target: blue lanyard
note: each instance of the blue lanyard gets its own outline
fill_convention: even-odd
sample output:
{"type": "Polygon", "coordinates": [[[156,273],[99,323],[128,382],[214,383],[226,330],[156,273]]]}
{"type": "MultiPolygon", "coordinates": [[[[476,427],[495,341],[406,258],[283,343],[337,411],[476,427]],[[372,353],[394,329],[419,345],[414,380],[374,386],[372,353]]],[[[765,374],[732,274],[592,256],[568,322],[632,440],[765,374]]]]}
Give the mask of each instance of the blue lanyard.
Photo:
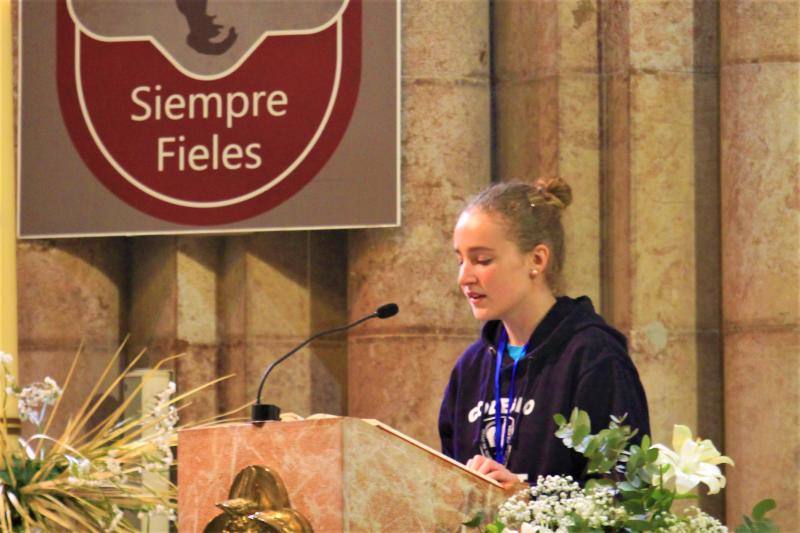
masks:
{"type": "MultiPolygon", "coordinates": [[[[508,403],[506,412],[508,416],[504,419],[501,426],[501,409],[502,411],[500,384],[500,379],[503,356],[506,348],[507,340],[506,330],[502,330],[498,344],[495,378],[495,460],[499,463],[505,465],[505,448],[508,438],[509,424],[509,420],[512,415],[513,407],[515,400],[515,376],[519,359],[514,359],[508,397],[508,403]]],[[[527,353],[527,343],[524,348],[527,353]]]]}

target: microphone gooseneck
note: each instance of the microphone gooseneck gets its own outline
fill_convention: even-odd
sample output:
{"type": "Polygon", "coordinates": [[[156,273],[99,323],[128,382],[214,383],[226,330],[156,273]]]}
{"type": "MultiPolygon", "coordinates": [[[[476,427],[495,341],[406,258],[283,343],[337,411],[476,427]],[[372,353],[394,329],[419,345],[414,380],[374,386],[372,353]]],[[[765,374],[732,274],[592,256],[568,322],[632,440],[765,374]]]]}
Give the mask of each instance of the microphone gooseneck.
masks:
{"type": "Polygon", "coordinates": [[[252,421],[257,422],[280,419],[280,408],[275,405],[261,403],[262,392],[266,379],[275,367],[312,341],[320,337],[349,329],[373,318],[386,319],[398,314],[399,309],[398,305],[394,303],[389,303],[378,307],[376,311],[349,324],[320,332],[310,337],[284,355],[270,364],[262,376],[257,390],[256,401],[252,408],[251,415],[252,421]]]}

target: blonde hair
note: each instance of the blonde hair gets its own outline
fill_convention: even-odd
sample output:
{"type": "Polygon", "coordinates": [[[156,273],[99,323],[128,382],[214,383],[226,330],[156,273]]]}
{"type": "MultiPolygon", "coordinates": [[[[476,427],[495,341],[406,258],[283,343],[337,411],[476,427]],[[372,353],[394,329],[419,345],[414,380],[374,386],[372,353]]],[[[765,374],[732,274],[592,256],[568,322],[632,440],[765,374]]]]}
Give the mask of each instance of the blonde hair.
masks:
{"type": "Polygon", "coordinates": [[[549,285],[555,292],[560,285],[565,253],[564,231],[561,219],[561,213],[572,201],[571,187],[562,178],[538,179],[532,184],[515,181],[495,184],[483,190],[468,203],[464,210],[480,209],[490,214],[499,215],[507,226],[511,239],[523,253],[530,251],[539,244],[546,244],[552,253],[545,274],[549,285]]]}

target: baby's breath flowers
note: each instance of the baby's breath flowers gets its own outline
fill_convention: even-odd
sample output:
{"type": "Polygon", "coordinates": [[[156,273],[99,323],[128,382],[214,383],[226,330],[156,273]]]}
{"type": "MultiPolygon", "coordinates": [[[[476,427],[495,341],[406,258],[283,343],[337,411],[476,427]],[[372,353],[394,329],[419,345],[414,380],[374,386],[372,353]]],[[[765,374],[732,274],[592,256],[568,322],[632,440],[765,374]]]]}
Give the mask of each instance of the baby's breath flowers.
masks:
{"type": "Polygon", "coordinates": [[[33,383],[18,390],[12,389],[17,398],[19,412],[21,420],[31,422],[37,426],[41,426],[48,406],[53,406],[63,393],[62,389],[58,385],[52,378],[48,376],[42,381],[33,383]]]}
{"type": "Polygon", "coordinates": [[[697,532],[718,533],[728,533],[728,528],[723,525],[715,518],[705,513],[695,506],[692,506],[687,509],[682,517],[669,513],[665,514],[663,525],[661,530],[666,533],[693,533],[697,532]]]}
{"type": "MultiPolygon", "coordinates": [[[[499,519],[508,526],[521,528],[520,531],[566,533],[578,525],[589,528],[621,527],[627,515],[624,509],[615,505],[614,499],[615,491],[607,488],[597,488],[585,491],[571,476],[539,476],[536,483],[528,490],[518,493],[502,504],[498,512],[499,519]]],[[[514,529],[506,529],[510,533],[514,529]]]]}

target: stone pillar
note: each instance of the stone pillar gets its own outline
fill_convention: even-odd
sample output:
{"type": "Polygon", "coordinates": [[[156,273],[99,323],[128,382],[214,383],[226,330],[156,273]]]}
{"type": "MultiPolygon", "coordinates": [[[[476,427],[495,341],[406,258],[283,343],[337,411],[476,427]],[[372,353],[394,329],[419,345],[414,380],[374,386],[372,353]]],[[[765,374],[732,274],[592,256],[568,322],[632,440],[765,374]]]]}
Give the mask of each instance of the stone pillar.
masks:
{"type": "MultiPolygon", "coordinates": [[[[104,368],[118,347],[125,333],[127,292],[127,243],[121,238],[21,241],[18,247],[19,321],[20,381],[24,384],[51,376],[62,385],[78,348],[83,345],[78,365],[59,408],[61,415],[49,433],[55,437],[66,424],[67,415],[76,411],[96,384],[104,368]]],[[[116,378],[124,362],[124,358],[112,371],[110,379],[116,378]]]]}
{"type": "Polygon", "coordinates": [[[779,505],[773,516],[781,530],[793,531],[800,522],[800,434],[796,425],[800,412],[800,348],[800,201],[798,186],[800,179],[800,2],[787,0],[759,2],[733,0],[721,3],[721,29],[722,247],[725,368],[725,416],[726,450],[737,466],[728,470],[729,480],[726,496],[728,521],[735,523],[761,498],[774,497],[779,505]]]}
{"type": "MultiPolygon", "coordinates": [[[[220,297],[221,373],[235,373],[236,377],[221,389],[221,403],[224,410],[232,409],[254,399],[261,376],[270,363],[316,332],[344,325],[347,319],[346,292],[346,234],[337,231],[277,232],[224,238],[220,297]]],[[[281,406],[282,412],[294,412],[303,416],[321,412],[343,415],[346,409],[346,338],[341,335],[316,340],[276,368],[267,381],[261,401],[281,406]]]]}
{"type": "MultiPolygon", "coordinates": [[[[139,237],[132,240],[130,328],[131,332],[129,355],[133,355],[146,348],[147,354],[139,366],[151,366],[165,357],[181,353],[186,354],[167,367],[173,371],[178,393],[184,392],[218,377],[217,366],[218,339],[217,326],[217,277],[219,240],[214,238],[180,237],[139,237]]],[[[213,387],[192,398],[191,404],[180,412],[180,424],[206,419],[218,413],[217,392],[213,387]]]]}
{"type": "Polygon", "coordinates": [[[373,311],[379,304],[394,301],[400,305],[400,314],[388,320],[373,320],[350,332],[348,339],[348,403],[351,416],[376,418],[437,448],[439,444],[436,422],[442,394],[455,359],[477,335],[479,325],[473,319],[456,283],[457,266],[452,247],[452,228],[465,201],[490,182],[489,8],[487,2],[431,2],[414,0],[403,3],[403,111],[402,224],[401,228],[352,231],[349,240],[349,310],[353,319],[373,311]]]}
{"type": "MultiPolygon", "coordinates": [[[[629,335],[631,354],[638,368],[648,396],[654,440],[670,443],[673,424],[687,424],[701,435],[722,444],[719,247],[717,10],[718,3],[686,1],[658,2],[612,1],[600,3],[600,55],[603,71],[601,124],[603,139],[604,242],[604,309],[606,318],[629,335]]],[[[720,501],[703,506],[716,515],[721,512],[720,501]]]]}
{"type": "Polygon", "coordinates": [[[567,256],[564,272],[564,292],[571,295],[589,294],[596,306],[600,307],[600,167],[598,33],[598,0],[535,1],[512,0],[495,3],[493,13],[493,43],[496,150],[496,169],[500,180],[531,180],[541,177],[559,176],[567,180],[573,190],[575,201],[564,214],[567,256]]]}

